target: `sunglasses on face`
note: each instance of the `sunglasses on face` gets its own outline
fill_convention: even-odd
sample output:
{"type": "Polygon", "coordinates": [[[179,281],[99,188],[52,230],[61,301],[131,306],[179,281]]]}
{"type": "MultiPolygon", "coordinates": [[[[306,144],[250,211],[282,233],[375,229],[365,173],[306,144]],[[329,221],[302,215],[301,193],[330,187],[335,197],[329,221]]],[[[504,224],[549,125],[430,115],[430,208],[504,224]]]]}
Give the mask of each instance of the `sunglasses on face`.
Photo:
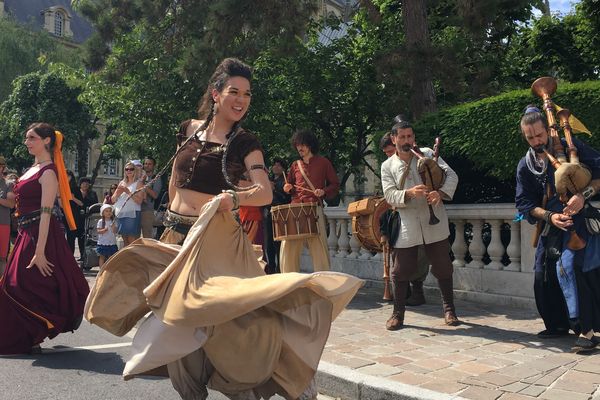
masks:
{"type": "Polygon", "coordinates": [[[132,168],[125,168],[125,171],[133,171],[136,169],[132,168]]]}

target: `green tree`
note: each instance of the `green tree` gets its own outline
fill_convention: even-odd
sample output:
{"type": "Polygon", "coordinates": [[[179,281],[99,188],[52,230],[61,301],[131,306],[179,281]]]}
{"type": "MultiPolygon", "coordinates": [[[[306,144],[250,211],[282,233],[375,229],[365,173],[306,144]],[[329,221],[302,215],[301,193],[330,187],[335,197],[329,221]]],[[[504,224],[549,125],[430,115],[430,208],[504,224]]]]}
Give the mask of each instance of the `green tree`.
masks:
{"type": "Polygon", "coordinates": [[[40,59],[46,62],[60,62],[75,66],[82,65],[79,49],[68,47],[62,44],[45,31],[35,31],[29,27],[21,25],[7,18],[0,18],[0,72],[0,102],[6,99],[10,93],[12,81],[19,76],[27,73],[45,69],[40,63],[40,59]]]}
{"type": "MultiPolygon", "coordinates": [[[[22,143],[24,130],[30,123],[44,121],[53,125],[65,135],[64,147],[76,151],[81,155],[87,154],[89,141],[97,136],[97,131],[94,125],[93,118],[87,107],[77,100],[81,90],[70,86],[56,73],[33,72],[17,78],[13,83],[13,90],[6,101],[0,105],[0,130],[4,133],[0,138],[0,146],[10,161],[11,165],[20,170],[31,163],[31,159],[22,143]]],[[[80,157],[79,171],[85,175],[85,163],[86,157],[80,157]]]]}

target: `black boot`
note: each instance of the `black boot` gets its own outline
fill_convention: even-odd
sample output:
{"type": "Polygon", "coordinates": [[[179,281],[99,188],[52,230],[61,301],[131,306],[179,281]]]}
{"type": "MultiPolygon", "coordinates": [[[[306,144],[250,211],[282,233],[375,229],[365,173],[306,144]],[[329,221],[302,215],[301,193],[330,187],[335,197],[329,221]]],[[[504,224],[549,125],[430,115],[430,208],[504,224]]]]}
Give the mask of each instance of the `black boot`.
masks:
{"type": "Polygon", "coordinates": [[[425,304],[425,300],[423,288],[423,281],[411,281],[412,288],[410,297],[406,300],[406,305],[411,306],[417,306],[425,304]]]}
{"type": "Polygon", "coordinates": [[[402,281],[398,282],[393,282],[392,286],[394,293],[394,306],[392,316],[387,320],[386,325],[386,329],[394,331],[402,328],[405,310],[406,298],[406,293],[408,289],[408,281],[402,281]]]}
{"type": "Polygon", "coordinates": [[[453,300],[453,282],[452,277],[448,279],[438,280],[438,284],[441,292],[443,307],[444,317],[446,325],[453,326],[461,324],[456,315],[455,308],[453,300]]]}

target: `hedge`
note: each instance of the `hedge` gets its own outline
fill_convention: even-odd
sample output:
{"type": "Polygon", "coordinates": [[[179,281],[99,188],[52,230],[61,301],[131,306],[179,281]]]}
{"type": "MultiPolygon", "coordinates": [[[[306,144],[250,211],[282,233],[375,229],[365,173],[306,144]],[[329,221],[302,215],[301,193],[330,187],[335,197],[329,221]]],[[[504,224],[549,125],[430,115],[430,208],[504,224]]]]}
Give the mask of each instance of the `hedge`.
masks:
{"type": "MultiPolygon", "coordinates": [[[[486,174],[504,181],[514,181],[516,165],[527,149],[526,143],[519,130],[519,123],[522,112],[529,103],[541,106],[542,100],[534,95],[528,89],[508,92],[501,95],[452,107],[425,116],[415,123],[414,127],[418,142],[422,146],[432,147],[436,135],[442,138],[441,154],[443,158],[465,159],[466,164],[475,165],[479,172],[479,179],[486,179],[481,173],[486,174]]],[[[600,150],[600,81],[587,81],[573,84],[559,82],[557,91],[552,97],[555,103],[562,107],[567,108],[583,122],[593,135],[577,134],[578,137],[600,150]]]]}

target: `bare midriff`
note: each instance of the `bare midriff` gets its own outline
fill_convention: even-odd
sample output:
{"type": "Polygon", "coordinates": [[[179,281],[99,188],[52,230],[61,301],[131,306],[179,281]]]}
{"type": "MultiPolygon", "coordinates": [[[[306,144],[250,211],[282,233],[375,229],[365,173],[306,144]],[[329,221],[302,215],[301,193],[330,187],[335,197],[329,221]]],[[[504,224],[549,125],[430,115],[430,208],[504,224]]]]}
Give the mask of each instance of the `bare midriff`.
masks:
{"type": "Polygon", "coordinates": [[[216,195],[204,193],[182,188],[176,188],[174,199],[171,201],[169,209],[174,212],[182,215],[191,216],[198,216],[203,206],[212,199],[216,195]]]}

